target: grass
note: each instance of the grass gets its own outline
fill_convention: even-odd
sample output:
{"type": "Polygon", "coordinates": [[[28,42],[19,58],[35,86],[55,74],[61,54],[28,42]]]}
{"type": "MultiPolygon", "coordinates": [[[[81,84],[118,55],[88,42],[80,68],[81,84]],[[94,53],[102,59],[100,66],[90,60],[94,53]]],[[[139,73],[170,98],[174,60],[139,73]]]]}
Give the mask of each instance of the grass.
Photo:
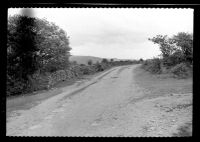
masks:
{"type": "Polygon", "coordinates": [[[179,79],[164,75],[160,74],[159,75],[150,73],[151,72],[145,71],[145,70],[141,68],[137,68],[135,71],[136,75],[135,73],[134,79],[138,84],[138,85],[142,87],[150,92],[150,94],[154,94],[157,95],[162,94],[179,93],[191,93],[193,89],[192,88],[193,81],[192,77],[184,79],[179,79]]]}
{"type": "MultiPolygon", "coordinates": [[[[150,72],[145,70],[141,68],[137,68],[135,71],[134,81],[141,87],[148,91],[148,95],[154,94],[152,95],[155,95],[162,96],[166,94],[166,95],[175,93],[179,94],[186,93],[191,93],[193,89],[193,80],[192,76],[188,78],[179,79],[177,78],[173,78],[172,76],[168,76],[164,75],[164,78],[162,74],[159,75],[150,73],[150,72]]],[[[187,137],[192,136],[192,123],[185,123],[184,125],[178,128],[178,132],[177,133],[173,133],[172,136],[177,137],[187,137]]],[[[180,104],[173,108],[174,109],[180,109],[188,107],[192,105],[193,104],[180,104]]]]}

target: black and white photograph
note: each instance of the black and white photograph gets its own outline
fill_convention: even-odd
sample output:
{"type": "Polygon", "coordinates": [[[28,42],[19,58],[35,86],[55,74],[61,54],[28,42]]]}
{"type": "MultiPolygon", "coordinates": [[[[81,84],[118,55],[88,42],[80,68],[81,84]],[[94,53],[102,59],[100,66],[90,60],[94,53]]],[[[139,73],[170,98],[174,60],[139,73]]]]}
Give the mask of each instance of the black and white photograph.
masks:
{"type": "Polygon", "coordinates": [[[26,136],[101,137],[191,137],[193,128],[193,47],[194,9],[190,8],[25,8],[8,8],[7,21],[7,39],[6,92],[6,136],[26,136]]]}

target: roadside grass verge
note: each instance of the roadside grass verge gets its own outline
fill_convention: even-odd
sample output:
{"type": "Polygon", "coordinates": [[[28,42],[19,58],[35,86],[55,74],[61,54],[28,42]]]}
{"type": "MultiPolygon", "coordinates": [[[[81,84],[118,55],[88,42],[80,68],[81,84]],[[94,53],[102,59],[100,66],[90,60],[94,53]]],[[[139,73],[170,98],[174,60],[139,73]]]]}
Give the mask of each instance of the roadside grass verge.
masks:
{"type": "Polygon", "coordinates": [[[175,64],[171,65],[167,65],[163,59],[155,58],[153,59],[149,59],[144,61],[141,67],[143,69],[153,74],[160,74],[162,76],[171,77],[179,79],[191,78],[193,75],[193,65],[187,62],[182,62],[175,64]]]}
{"type": "Polygon", "coordinates": [[[193,89],[192,88],[193,84],[193,80],[190,76],[190,78],[183,78],[181,79],[175,78],[172,76],[164,74],[153,74],[150,72],[145,70],[139,66],[135,69],[134,73],[135,73],[133,80],[134,79],[139,86],[147,90],[148,90],[149,94],[161,95],[165,94],[176,93],[191,93],[193,89]]]}

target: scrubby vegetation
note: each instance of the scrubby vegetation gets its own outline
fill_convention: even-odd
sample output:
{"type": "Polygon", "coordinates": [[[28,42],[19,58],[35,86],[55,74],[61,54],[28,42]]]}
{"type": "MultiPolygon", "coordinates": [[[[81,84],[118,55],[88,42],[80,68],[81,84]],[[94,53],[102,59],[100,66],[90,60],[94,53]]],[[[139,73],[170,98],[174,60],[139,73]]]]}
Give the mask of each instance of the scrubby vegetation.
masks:
{"type": "Polygon", "coordinates": [[[169,38],[166,36],[158,35],[155,37],[148,39],[158,45],[159,45],[161,53],[161,58],[159,58],[149,59],[144,61],[142,66],[144,69],[153,73],[170,73],[174,75],[174,77],[182,78],[186,78],[192,75],[193,63],[193,38],[192,34],[181,32],[171,38],[169,38]]]}
{"type": "Polygon", "coordinates": [[[161,71],[161,62],[159,58],[155,58],[153,59],[145,60],[143,64],[143,67],[144,69],[153,73],[160,73],[161,71]]]}
{"type": "Polygon", "coordinates": [[[53,23],[51,23],[44,19],[34,18],[29,17],[25,16],[15,15],[8,18],[7,47],[7,96],[16,95],[27,93],[38,90],[44,89],[48,89],[55,84],[61,81],[65,81],[80,77],[84,75],[93,74],[100,71],[103,71],[114,66],[133,64],[141,62],[136,60],[132,61],[129,60],[125,61],[116,61],[104,59],[100,62],[94,63],[92,61],[88,61],[88,65],[82,64],[80,65],[75,62],[70,62],[69,60],[71,47],[69,45],[69,38],[64,30],[57,26],[53,23]]]}

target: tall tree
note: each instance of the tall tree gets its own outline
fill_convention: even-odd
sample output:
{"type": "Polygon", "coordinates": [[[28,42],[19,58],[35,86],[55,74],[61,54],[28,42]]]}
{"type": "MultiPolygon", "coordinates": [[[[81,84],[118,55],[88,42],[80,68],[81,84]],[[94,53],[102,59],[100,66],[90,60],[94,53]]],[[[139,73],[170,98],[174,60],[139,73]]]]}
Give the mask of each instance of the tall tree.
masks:
{"type": "Polygon", "coordinates": [[[68,52],[72,49],[69,46],[69,36],[68,38],[66,32],[57,26],[53,23],[51,23],[44,19],[41,20],[39,19],[36,20],[37,26],[37,33],[38,37],[37,42],[39,46],[40,49],[38,55],[39,55],[38,60],[38,61],[40,64],[41,70],[46,71],[53,71],[65,68],[69,65],[69,59],[70,53],[68,52]]]}
{"type": "MultiPolygon", "coordinates": [[[[51,23],[44,19],[34,18],[26,16],[15,15],[8,17],[7,47],[7,80],[8,88],[15,88],[14,86],[18,86],[19,90],[21,89],[19,84],[22,83],[26,87],[27,81],[31,81],[31,76],[35,71],[40,70],[43,72],[50,72],[65,68],[70,64],[68,59],[70,55],[69,51],[72,49],[69,46],[69,37],[67,37],[66,32],[57,26],[53,23],[51,23]],[[17,79],[19,83],[15,83],[17,79]]],[[[14,89],[14,93],[16,90],[14,89]]]]}
{"type": "Polygon", "coordinates": [[[173,40],[176,42],[177,46],[181,47],[181,49],[184,55],[185,60],[191,62],[192,62],[193,58],[193,38],[192,34],[181,32],[179,33],[173,37],[173,40]]]}
{"type": "Polygon", "coordinates": [[[35,24],[35,20],[36,19],[25,16],[17,16],[13,17],[9,17],[8,24],[8,44],[7,48],[8,54],[8,66],[12,68],[16,72],[11,72],[16,74],[21,78],[25,80],[27,80],[29,75],[33,74],[37,69],[38,67],[36,60],[36,52],[39,50],[36,43],[36,37],[35,24]]]}
{"type": "Polygon", "coordinates": [[[172,54],[174,49],[172,45],[173,44],[172,40],[167,37],[167,35],[161,36],[163,35],[157,35],[156,37],[150,38],[148,39],[151,41],[155,44],[158,44],[160,48],[160,50],[162,54],[163,58],[167,58],[168,57],[172,54]]]}
{"type": "Polygon", "coordinates": [[[181,32],[176,35],[175,35],[171,38],[169,38],[165,35],[166,36],[158,35],[156,37],[150,38],[148,39],[150,40],[156,44],[158,44],[162,53],[163,58],[168,58],[166,57],[172,56],[182,58],[183,55],[184,60],[187,61],[192,62],[193,56],[193,38],[192,34],[187,33],[183,32],[181,32]]]}

